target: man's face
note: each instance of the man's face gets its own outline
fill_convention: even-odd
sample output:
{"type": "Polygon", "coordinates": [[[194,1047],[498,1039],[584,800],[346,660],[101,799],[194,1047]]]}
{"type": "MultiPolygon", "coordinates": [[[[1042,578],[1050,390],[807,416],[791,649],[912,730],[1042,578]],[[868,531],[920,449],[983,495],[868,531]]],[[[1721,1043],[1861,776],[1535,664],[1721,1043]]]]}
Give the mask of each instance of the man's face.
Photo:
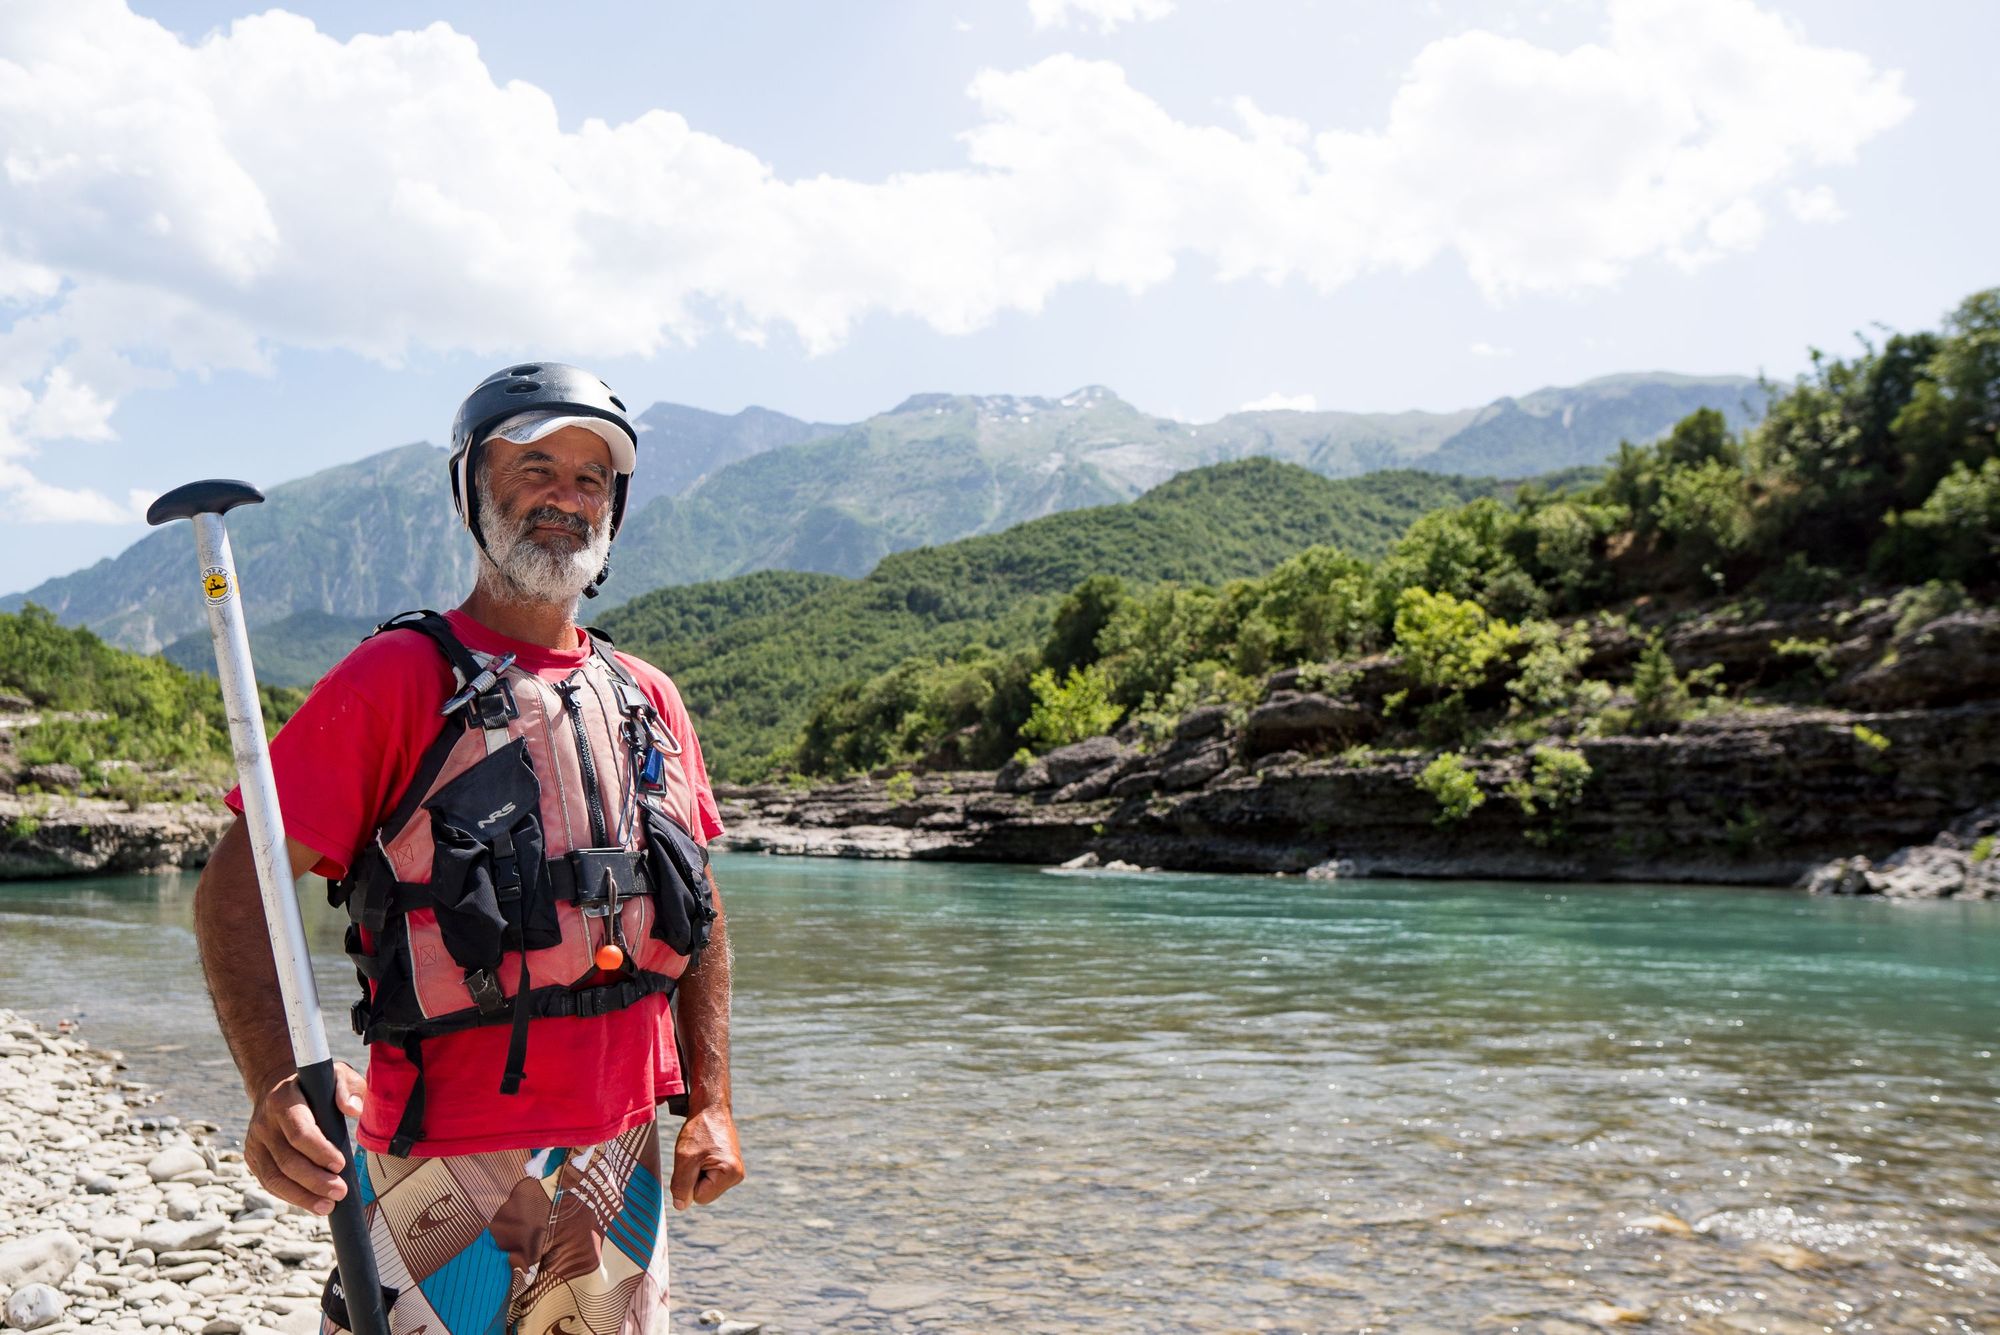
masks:
{"type": "Polygon", "coordinates": [[[505,578],[528,600],[572,607],[605,563],[610,543],[610,516],[615,477],[608,449],[600,437],[580,427],[567,427],[527,446],[497,438],[483,444],[477,478],[481,526],[490,558],[505,578]]]}

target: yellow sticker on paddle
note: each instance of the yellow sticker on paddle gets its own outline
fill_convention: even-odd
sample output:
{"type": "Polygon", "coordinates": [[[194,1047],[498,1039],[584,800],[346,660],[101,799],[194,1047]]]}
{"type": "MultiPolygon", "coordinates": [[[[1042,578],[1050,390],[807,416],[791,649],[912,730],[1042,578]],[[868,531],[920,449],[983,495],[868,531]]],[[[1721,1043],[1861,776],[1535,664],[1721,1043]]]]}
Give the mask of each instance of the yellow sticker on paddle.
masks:
{"type": "Polygon", "coordinates": [[[212,605],[226,602],[231,595],[231,586],[228,574],[222,567],[211,567],[204,570],[202,576],[202,584],[207,603],[212,605]]]}

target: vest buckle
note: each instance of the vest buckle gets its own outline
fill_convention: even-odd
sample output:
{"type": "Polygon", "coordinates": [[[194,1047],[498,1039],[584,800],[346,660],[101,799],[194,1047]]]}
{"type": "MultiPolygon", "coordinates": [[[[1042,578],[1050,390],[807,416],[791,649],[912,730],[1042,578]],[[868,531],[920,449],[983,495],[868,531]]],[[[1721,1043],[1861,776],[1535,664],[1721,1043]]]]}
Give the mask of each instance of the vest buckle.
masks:
{"type": "Polygon", "coordinates": [[[574,876],[574,901],[580,911],[589,916],[605,916],[615,912],[622,903],[638,894],[633,855],[622,848],[607,849],[575,849],[566,854],[574,876]]]}
{"type": "Polygon", "coordinates": [[[507,1004],[500,984],[494,971],[490,969],[467,970],[462,981],[482,1016],[490,1016],[504,1010],[507,1004]]]}

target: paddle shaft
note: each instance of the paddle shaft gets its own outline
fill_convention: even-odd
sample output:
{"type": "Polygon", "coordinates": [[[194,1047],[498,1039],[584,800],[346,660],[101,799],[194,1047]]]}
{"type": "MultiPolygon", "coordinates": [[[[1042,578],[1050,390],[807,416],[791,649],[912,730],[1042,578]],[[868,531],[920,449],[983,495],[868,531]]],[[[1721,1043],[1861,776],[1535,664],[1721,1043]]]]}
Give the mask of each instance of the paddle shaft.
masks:
{"type": "Polygon", "coordinates": [[[205,512],[188,515],[194,527],[205,600],[251,847],[301,1092],[318,1126],[342,1156],[345,1191],[328,1218],[353,1335],[387,1335],[388,1325],[345,1118],[336,1105],[332,1062],[305,937],[267,742],[229,540],[221,513],[205,512]]]}

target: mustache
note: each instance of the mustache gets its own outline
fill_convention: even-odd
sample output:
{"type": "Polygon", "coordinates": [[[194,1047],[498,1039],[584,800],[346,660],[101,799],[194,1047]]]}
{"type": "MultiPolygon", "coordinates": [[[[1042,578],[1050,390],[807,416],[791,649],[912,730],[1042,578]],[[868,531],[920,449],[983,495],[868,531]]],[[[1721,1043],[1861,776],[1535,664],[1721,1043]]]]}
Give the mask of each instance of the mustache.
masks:
{"type": "Polygon", "coordinates": [[[591,527],[582,518],[553,507],[540,507],[525,514],[520,521],[517,532],[524,535],[541,526],[553,526],[562,528],[587,543],[593,535],[591,527]]]}

